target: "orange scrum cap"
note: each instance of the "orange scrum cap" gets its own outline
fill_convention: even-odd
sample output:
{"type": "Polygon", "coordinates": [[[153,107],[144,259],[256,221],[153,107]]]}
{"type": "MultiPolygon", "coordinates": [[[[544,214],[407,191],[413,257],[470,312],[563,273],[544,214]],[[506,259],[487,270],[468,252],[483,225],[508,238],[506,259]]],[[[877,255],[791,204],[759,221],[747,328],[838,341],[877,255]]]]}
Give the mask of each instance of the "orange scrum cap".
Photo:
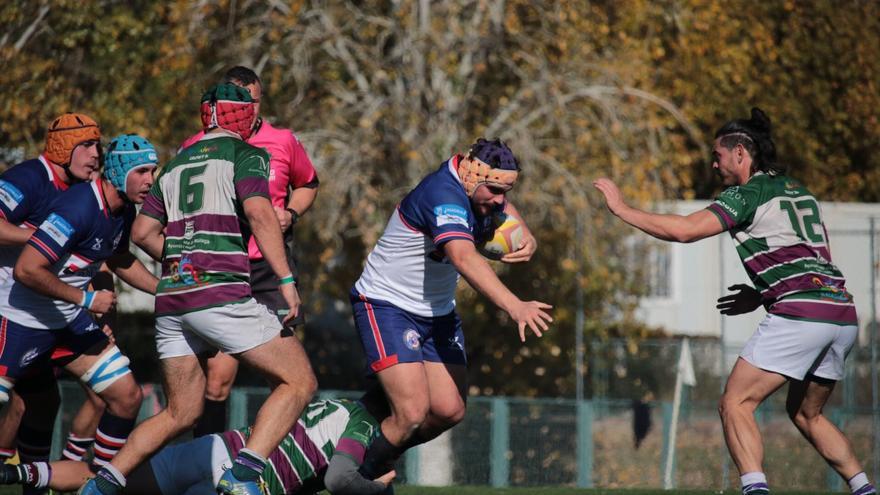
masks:
{"type": "Polygon", "coordinates": [[[488,140],[481,138],[474,144],[466,157],[459,162],[458,173],[468,196],[471,197],[478,187],[483,184],[489,184],[508,190],[512,189],[518,177],[519,167],[518,161],[508,146],[499,139],[488,140]]]}
{"type": "Polygon", "coordinates": [[[93,119],[83,114],[75,113],[65,113],[54,120],[49,126],[47,134],[45,154],[49,160],[64,167],[69,164],[74,150],[78,145],[88,141],[99,141],[101,137],[99,126],[93,119]]]}

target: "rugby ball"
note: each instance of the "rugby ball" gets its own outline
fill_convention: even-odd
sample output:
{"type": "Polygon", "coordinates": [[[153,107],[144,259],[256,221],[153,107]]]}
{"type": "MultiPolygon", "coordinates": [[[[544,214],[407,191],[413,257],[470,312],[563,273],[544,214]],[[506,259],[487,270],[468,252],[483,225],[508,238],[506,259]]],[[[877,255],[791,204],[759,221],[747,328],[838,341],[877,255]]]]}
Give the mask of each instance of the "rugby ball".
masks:
{"type": "Polygon", "coordinates": [[[523,230],[522,225],[516,217],[501,213],[492,218],[495,226],[494,234],[493,238],[477,246],[482,255],[490,259],[498,260],[503,256],[516,250],[519,246],[523,238],[523,230]]]}

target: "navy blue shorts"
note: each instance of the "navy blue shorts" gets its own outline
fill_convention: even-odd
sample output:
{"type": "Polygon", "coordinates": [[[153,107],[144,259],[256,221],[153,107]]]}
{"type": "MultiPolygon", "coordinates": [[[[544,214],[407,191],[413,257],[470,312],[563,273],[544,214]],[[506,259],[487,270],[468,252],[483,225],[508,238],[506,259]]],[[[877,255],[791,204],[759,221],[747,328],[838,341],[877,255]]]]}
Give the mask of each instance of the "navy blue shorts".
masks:
{"type": "Polygon", "coordinates": [[[399,363],[421,362],[425,361],[449,364],[463,365],[467,364],[464,336],[460,319],[454,311],[446,315],[435,317],[424,317],[408,312],[382,300],[369,299],[352,289],[350,296],[353,310],[355,325],[368,360],[369,374],[377,372],[399,363]]]}
{"type": "Polygon", "coordinates": [[[17,379],[31,373],[36,373],[42,368],[50,366],[59,360],[75,358],[100,343],[106,343],[108,338],[87,311],[83,311],[66,327],[59,329],[39,329],[22,326],[4,317],[0,317],[0,376],[17,379]]]}

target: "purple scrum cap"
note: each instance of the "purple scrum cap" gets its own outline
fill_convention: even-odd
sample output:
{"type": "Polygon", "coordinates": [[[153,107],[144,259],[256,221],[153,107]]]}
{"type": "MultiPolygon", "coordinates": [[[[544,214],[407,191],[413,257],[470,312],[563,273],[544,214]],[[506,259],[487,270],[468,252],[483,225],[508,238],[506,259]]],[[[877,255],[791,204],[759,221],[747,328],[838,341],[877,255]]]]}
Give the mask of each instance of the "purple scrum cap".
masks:
{"type": "Polygon", "coordinates": [[[498,138],[490,140],[479,138],[472,146],[469,154],[471,157],[476,158],[493,168],[497,168],[505,170],[521,170],[518,161],[509,147],[498,138]]]}

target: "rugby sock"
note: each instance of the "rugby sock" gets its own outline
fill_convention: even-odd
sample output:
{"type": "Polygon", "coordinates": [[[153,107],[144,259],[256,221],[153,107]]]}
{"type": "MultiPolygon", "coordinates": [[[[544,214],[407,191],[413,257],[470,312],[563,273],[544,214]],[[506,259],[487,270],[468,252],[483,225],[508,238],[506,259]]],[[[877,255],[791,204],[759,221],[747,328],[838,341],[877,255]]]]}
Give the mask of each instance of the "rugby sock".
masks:
{"type": "Polygon", "coordinates": [[[852,493],[858,495],[872,495],[877,493],[874,486],[869,481],[865,472],[861,472],[847,480],[852,493]]]}
{"type": "Polygon", "coordinates": [[[96,474],[95,479],[95,484],[102,494],[107,495],[118,495],[126,485],[126,477],[109,463],[103,466],[96,474]]]}
{"type": "Polygon", "coordinates": [[[741,476],[742,492],[743,495],[767,495],[770,493],[765,474],[762,472],[749,472],[751,473],[746,473],[741,476]]]}
{"type": "Polygon", "coordinates": [[[101,417],[98,427],[94,447],[94,456],[93,463],[97,466],[106,466],[122,447],[133,429],[135,424],[135,418],[128,419],[119,417],[105,411],[101,417]]]}
{"type": "Polygon", "coordinates": [[[268,461],[256,453],[248,449],[244,448],[239,451],[237,456],[233,462],[232,471],[233,476],[238,480],[243,481],[258,481],[264,469],[268,463],[268,461]]]}
{"type": "Polygon", "coordinates": [[[395,461],[400,457],[405,450],[405,446],[396,446],[390,443],[379,427],[377,435],[373,439],[368,448],[365,454],[364,460],[359,470],[362,475],[368,479],[373,479],[391,470],[395,461]]]}
{"type": "Polygon", "coordinates": [[[18,430],[17,441],[17,448],[21,462],[25,463],[39,461],[48,461],[51,448],[52,430],[40,430],[21,423],[18,430]]]}
{"type": "Polygon", "coordinates": [[[62,453],[62,459],[74,461],[82,461],[83,457],[94,442],[94,438],[79,438],[71,432],[68,437],[65,447],[62,453]]]}
{"type": "Polygon", "coordinates": [[[36,462],[23,464],[3,466],[0,475],[0,484],[20,484],[38,489],[42,489],[47,487],[51,478],[51,467],[48,462],[36,462]]]}
{"type": "Polygon", "coordinates": [[[193,431],[193,436],[198,437],[225,431],[227,419],[227,400],[217,401],[206,399],[204,405],[204,410],[193,431]]]}

